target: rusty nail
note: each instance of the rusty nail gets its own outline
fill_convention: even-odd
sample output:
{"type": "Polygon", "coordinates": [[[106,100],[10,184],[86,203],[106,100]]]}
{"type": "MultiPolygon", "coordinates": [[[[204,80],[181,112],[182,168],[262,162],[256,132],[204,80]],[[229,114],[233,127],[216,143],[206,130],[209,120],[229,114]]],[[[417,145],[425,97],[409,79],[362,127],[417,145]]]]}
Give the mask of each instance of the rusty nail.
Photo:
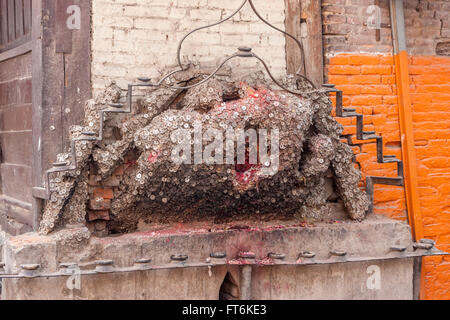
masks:
{"type": "Polygon", "coordinates": [[[210,254],[210,257],[216,259],[223,259],[227,257],[227,254],[224,252],[215,252],[210,254]]]}
{"type": "Polygon", "coordinates": [[[95,132],[85,131],[87,132],[82,132],[82,135],[87,136],[94,136],[97,134],[95,132]]]}
{"type": "Polygon", "coordinates": [[[238,50],[244,52],[251,52],[252,50],[252,48],[248,47],[239,47],[238,50]]]}
{"type": "Polygon", "coordinates": [[[429,250],[433,248],[433,244],[429,243],[414,243],[413,246],[416,250],[417,249],[429,250]]]}
{"type": "Polygon", "coordinates": [[[394,246],[390,248],[392,249],[390,250],[398,252],[402,252],[406,251],[407,248],[402,246],[394,246]]]}
{"type": "Polygon", "coordinates": [[[250,252],[242,252],[240,253],[239,254],[239,258],[246,259],[255,259],[256,257],[256,255],[254,253],[250,252]]]}
{"type": "Polygon", "coordinates": [[[26,271],[35,271],[40,268],[40,265],[38,264],[25,264],[21,265],[21,268],[26,271]]]}
{"type": "Polygon", "coordinates": [[[430,239],[424,239],[426,238],[422,239],[419,241],[421,243],[430,244],[434,246],[436,243],[434,240],[430,239]]]}
{"type": "Polygon", "coordinates": [[[284,260],[286,256],[284,255],[286,254],[270,253],[268,255],[269,258],[277,260],[284,260]]]}
{"type": "Polygon", "coordinates": [[[315,257],[316,255],[315,253],[308,251],[303,251],[300,253],[300,257],[305,258],[306,258],[310,259],[315,257]]]}
{"type": "Polygon", "coordinates": [[[149,259],[142,258],[144,259],[136,259],[135,262],[137,264],[146,264],[151,263],[152,259],[148,258],[149,259]]]}
{"type": "Polygon", "coordinates": [[[64,167],[68,165],[70,163],[66,161],[61,161],[63,162],[57,162],[53,163],[53,166],[56,167],[64,167]]]}
{"type": "Polygon", "coordinates": [[[121,108],[125,105],[118,103],[112,103],[108,105],[111,107],[114,108],[121,108]]]}
{"type": "Polygon", "coordinates": [[[151,81],[151,78],[145,77],[139,77],[138,80],[142,82],[146,82],[144,83],[151,81]]]}
{"type": "Polygon", "coordinates": [[[343,257],[347,255],[347,252],[345,251],[334,250],[334,251],[329,252],[332,254],[330,255],[341,257],[343,257]]]}
{"type": "Polygon", "coordinates": [[[65,269],[74,268],[78,267],[78,264],[76,263],[61,263],[60,266],[60,268],[65,269]]]}
{"type": "Polygon", "coordinates": [[[113,264],[114,264],[113,260],[97,260],[96,262],[95,260],[96,267],[95,271],[101,273],[108,273],[113,271],[113,264]]]}
{"type": "Polygon", "coordinates": [[[188,256],[186,255],[172,255],[171,258],[172,261],[176,261],[181,262],[188,260],[188,256]]]}
{"type": "Polygon", "coordinates": [[[113,260],[98,260],[94,263],[98,266],[110,266],[114,264],[113,260]]]}

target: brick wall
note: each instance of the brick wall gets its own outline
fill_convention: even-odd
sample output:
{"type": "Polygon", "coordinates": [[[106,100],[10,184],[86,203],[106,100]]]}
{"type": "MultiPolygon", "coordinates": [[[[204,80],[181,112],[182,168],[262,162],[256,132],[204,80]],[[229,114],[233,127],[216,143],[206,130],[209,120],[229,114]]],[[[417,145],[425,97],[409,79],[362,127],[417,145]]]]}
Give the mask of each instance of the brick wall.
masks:
{"type": "MultiPolygon", "coordinates": [[[[220,1],[216,0],[116,0],[102,1],[93,1],[92,78],[94,91],[105,87],[110,78],[117,79],[119,86],[125,88],[128,83],[133,81],[139,76],[160,77],[160,72],[167,72],[167,67],[175,66],[178,41],[193,28],[213,23],[225,17],[238,8],[241,0],[220,1]]],[[[227,55],[234,53],[239,46],[249,46],[269,64],[275,74],[284,74],[286,69],[285,46],[285,39],[283,35],[273,30],[258,20],[247,4],[245,10],[226,23],[197,33],[187,39],[182,52],[183,60],[200,61],[206,65],[215,65],[227,55]]],[[[280,28],[284,28],[284,0],[260,1],[255,4],[263,16],[280,28]]],[[[231,60],[231,65],[240,68],[255,65],[255,60],[231,60]]]]}
{"type": "Polygon", "coordinates": [[[333,53],[342,52],[375,53],[392,53],[392,35],[390,27],[389,0],[322,0],[323,32],[324,51],[327,56],[333,55],[333,53]],[[381,11],[381,20],[380,41],[376,41],[376,30],[368,28],[367,24],[371,15],[368,11],[369,6],[376,3],[381,11]]]}
{"type": "MultiPolygon", "coordinates": [[[[419,192],[425,236],[437,240],[440,249],[450,252],[450,198],[449,183],[450,151],[448,147],[448,141],[450,134],[450,125],[448,120],[450,116],[450,80],[449,76],[450,58],[436,55],[450,55],[445,51],[450,35],[450,3],[446,1],[430,1],[408,0],[405,3],[405,17],[408,51],[410,55],[410,83],[414,132],[417,160],[419,192]]],[[[384,137],[386,154],[391,154],[401,158],[401,147],[396,88],[388,0],[323,0],[323,9],[325,61],[326,65],[325,74],[329,81],[344,91],[344,105],[355,109],[365,115],[367,130],[373,130],[384,137]],[[382,26],[378,42],[376,35],[376,31],[365,26],[369,17],[367,7],[375,4],[381,8],[381,18],[382,26]]],[[[450,258],[435,257],[424,259],[426,299],[450,299],[450,258]]],[[[399,187],[375,186],[375,212],[384,214],[397,219],[406,220],[406,207],[404,191],[399,187]]],[[[391,176],[395,173],[393,165],[376,163],[374,146],[370,145],[353,148],[365,174],[391,176]]],[[[340,120],[348,133],[356,132],[354,119],[340,120]]]]}
{"type": "MultiPolygon", "coordinates": [[[[431,56],[436,55],[437,48],[440,44],[449,43],[450,39],[450,2],[446,0],[406,0],[405,3],[405,15],[407,18],[405,22],[406,26],[406,31],[408,50],[411,55],[424,56],[431,56]]],[[[446,55],[450,55],[449,50],[446,55]]]]}
{"type": "MultiPolygon", "coordinates": [[[[328,74],[328,80],[344,92],[344,106],[355,109],[359,113],[364,115],[364,131],[373,131],[382,136],[386,155],[395,155],[401,160],[401,144],[394,69],[394,61],[392,55],[372,54],[339,54],[329,59],[328,74]]],[[[376,185],[374,194],[375,204],[374,211],[396,219],[406,220],[407,216],[404,187],[376,185]]],[[[371,141],[353,141],[363,145],[354,148],[357,161],[360,163],[363,175],[397,177],[396,164],[377,164],[376,145],[371,141]]],[[[345,126],[344,134],[356,134],[355,118],[347,118],[337,120],[345,126]]]]}
{"type": "MultiPolygon", "coordinates": [[[[414,132],[416,147],[418,174],[419,193],[422,210],[425,237],[435,239],[438,243],[440,249],[450,252],[450,149],[449,145],[450,131],[450,57],[422,56],[412,56],[410,60],[410,74],[414,132]]],[[[435,257],[425,259],[426,283],[428,298],[450,299],[450,258],[435,257]]]]}

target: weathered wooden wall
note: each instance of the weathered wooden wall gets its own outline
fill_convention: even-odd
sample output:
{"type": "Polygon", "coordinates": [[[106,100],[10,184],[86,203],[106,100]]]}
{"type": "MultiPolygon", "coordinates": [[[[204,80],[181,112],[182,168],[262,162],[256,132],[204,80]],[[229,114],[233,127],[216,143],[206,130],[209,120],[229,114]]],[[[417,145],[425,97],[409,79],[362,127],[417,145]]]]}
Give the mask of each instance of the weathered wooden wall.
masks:
{"type": "Polygon", "coordinates": [[[32,15],[31,17],[32,1],[30,0],[0,0],[0,52],[1,52],[15,48],[20,45],[30,41],[31,37],[31,23],[32,15]]]}
{"type": "MultiPolygon", "coordinates": [[[[0,213],[10,226],[12,219],[28,226],[25,230],[37,226],[43,203],[40,198],[42,194],[33,193],[33,187],[42,187],[45,171],[50,168],[56,159],[56,154],[68,151],[70,126],[81,123],[84,115],[84,102],[91,97],[90,68],[90,23],[91,1],[87,0],[0,0],[0,138],[2,157],[0,170],[1,176],[0,213]]],[[[23,227],[11,232],[23,232],[23,227]]]]}
{"type": "Polygon", "coordinates": [[[0,146],[1,150],[0,173],[1,182],[0,203],[0,225],[5,231],[15,234],[30,230],[31,223],[33,219],[31,211],[32,195],[32,119],[31,115],[32,107],[32,56],[30,52],[31,46],[31,0],[0,0],[0,7],[0,112],[0,146]]]}
{"type": "MultiPolygon", "coordinates": [[[[41,0],[33,3],[33,76],[35,80],[33,96],[33,178],[33,187],[41,187],[45,184],[43,179],[45,171],[51,168],[56,159],[58,153],[68,152],[69,144],[69,130],[72,125],[81,124],[84,114],[84,103],[91,97],[90,66],[91,0],[63,0],[59,1],[47,0],[41,0]],[[80,16],[74,16],[73,5],[79,10],[80,16]],[[73,18],[77,20],[75,25],[79,24],[79,27],[68,28],[74,22],[73,18]]],[[[37,198],[34,203],[35,227],[36,229],[41,211],[42,201],[37,198]]],[[[33,194],[39,199],[43,195],[39,193],[33,194]]]]}

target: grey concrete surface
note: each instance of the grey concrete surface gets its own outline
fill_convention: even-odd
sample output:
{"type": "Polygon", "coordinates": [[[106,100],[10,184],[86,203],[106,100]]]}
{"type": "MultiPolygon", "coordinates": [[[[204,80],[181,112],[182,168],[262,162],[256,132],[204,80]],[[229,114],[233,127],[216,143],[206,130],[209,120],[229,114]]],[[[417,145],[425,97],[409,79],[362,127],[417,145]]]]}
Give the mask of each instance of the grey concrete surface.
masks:
{"type": "Polygon", "coordinates": [[[252,268],[251,299],[411,299],[413,290],[413,264],[411,258],[317,265],[301,266],[300,252],[306,250],[315,252],[317,261],[332,261],[341,259],[385,257],[400,254],[391,251],[391,246],[405,246],[407,251],[413,251],[410,230],[407,224],[382,217],[373,216],[363,222],[318,223],[312,226],[272,226],[250,227],[246,229],[220,230],[213,231],[203,228],[168,229],[106,238],[84,238],[86,230],[82,228],[62,231],[49,236],[30,234],[8,238],[3,253],[7,273],[19,273],[22,264],[41,264],[39,272],[47,274],[58,271],[61,263],[76,262],[82,270],[94,269],[96,260],[114,259],[114,267],[121,268],[133,266],[136,259],[152,257],[152,265],[157,266],[173,264],[169,256],[176,254],[188,254],[187,266],[192,263],[194,267],[165,270],[156,270],[125,273],[83,275],[79,278],[60,277],[56,278],[4,279],[2,299],[218,299],[221,286],[228,271],[240,284],[242,261],[238,257],[241,252],[253,252],[256,257],[256,264],[252,268]],[[207,267],[195,267],[196,263],[208,263],[210,252],[227,252],[227,261],[224,265],[207,267]],[[294,265],[282,266],[266,257],[272,252],[285,254],[285,261],[294,265]],[[330,255],[333,250],[347,251],[347,258],[337,258],[330,255]]]}

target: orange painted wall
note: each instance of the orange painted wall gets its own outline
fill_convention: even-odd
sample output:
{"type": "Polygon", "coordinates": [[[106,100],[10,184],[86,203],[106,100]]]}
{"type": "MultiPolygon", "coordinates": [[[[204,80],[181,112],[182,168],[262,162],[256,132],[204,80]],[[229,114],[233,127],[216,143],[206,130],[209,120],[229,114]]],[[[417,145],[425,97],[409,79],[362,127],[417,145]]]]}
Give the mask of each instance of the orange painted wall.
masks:
{"type": "MultiPolygon", "coordinates": [[[[450,252],[450,78],[450,57],[416,56],[410,58],[410,68],[411,94],[419,185],[419,192],[425,236],[437,241],[439,249],[450,252]]],[[[394,62],[393,57],[389,55],[340,54],[331,58],[328,67],[328,82],[334,84],[344,92],[344,106],[363,114],[365,119],[365,131],[375,131],[384,137],[385,155],[395,155],[401,159],[401,149],[394,62]]],[[[424,259],[426,299],[450,299],[450,258],[434,257],[424,259]]],[[[407,220],[407,215],[404,188],[375,185],[375,213],[384,214],[394,219],[407,220]]],[[[376,159],[375,143],[353,148],[364,175],[396,176],[396,164],[377,164],[376,159]]],[[[344,126],[346,134],[356,132],[355,119],[338,119],[344,126]]]]}

